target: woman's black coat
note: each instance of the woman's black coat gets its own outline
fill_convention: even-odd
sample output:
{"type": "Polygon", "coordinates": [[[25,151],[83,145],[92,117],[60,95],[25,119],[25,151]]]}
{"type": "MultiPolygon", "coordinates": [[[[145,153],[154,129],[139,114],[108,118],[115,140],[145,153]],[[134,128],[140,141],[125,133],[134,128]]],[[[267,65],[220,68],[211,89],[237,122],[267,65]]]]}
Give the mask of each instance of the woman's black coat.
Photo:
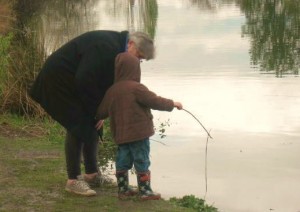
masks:
{"type": "Polygon", "coordinates": [[[107,89],[112,85],[114,77],[114,62],[116,55],[126,50],[128,32],[102,31],[99,30],[85,33],[75,38],[64,45],[49,56],[35,81],[30,93],[31,97],[43,107],[48,114],[62,125],[68,130],[80,136],[85,137],[86,129],[94,125],[94,118],[97,107],[102,100],[107,89]]]}

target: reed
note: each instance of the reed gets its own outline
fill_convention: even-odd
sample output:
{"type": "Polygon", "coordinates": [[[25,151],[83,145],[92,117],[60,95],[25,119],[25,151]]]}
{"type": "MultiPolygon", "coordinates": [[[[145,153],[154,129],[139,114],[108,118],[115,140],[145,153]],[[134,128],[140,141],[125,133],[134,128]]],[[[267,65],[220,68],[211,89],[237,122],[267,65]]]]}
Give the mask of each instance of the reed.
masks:
{"type": "Polygon", "coordinates": [[[9,49],[12,36],[12,34],[7,35],[9,36],[0,35],[0,97],[2,97],[3,91],[5,86],[4,84],[6,77],[9,64],[9,49]]]}
{"type": "Polygon", "coordinates": [[[44,111],[29,97],[28,92],[31,86],[36,75],[40,71],[41,66],[45,59],[45,54],[42,45],[38,45],[35,41],[37,39],[36,35],[33,33],[26,35],[28,39],[24,40],[19,40],[16,35],[12,42],[9,58],[9,66],[5,75],[3,86],[2,93],[2,102],[1,111],[16,113],[21,115],[32,116],[44,116],[44,111]]]}
{"type": "MultiPolygon", "coordinates": [[[[0,61],[1,72],[0,79],[1,88],[0,99],[0,112],[4,113],[8,112],[27,116],[44,117],[45,113],[41,107],[39,106],[29,97],[28,92],[45,59],[45,54],[43,36],[39,34],[38,35],[36,30],[30,30],[38,27],[38,18],[33,23],[32,19],[21,17],[24,15],[24,11],[19,11],[21,8],[22,1],[15,1],[14,5],[10,6],[11,11],[14,9],[15,16],[18,20],[14,22],[13,27],[10,27],[10,34],[1,39],[3,45],[0,46],[3,51],[0,53],[3,57],[0,61]]],[[[6,0],[0,0],[1,2],[6,0]]]]}
{"type": "Polygon", "coordinates": [[[12,25],[15,20],[15,16],[12,8],[13,6],[13,2],[15,1],[9,0],[0,0],[0,35],[4,35],[8,33],[11,29],[12,25]]]}

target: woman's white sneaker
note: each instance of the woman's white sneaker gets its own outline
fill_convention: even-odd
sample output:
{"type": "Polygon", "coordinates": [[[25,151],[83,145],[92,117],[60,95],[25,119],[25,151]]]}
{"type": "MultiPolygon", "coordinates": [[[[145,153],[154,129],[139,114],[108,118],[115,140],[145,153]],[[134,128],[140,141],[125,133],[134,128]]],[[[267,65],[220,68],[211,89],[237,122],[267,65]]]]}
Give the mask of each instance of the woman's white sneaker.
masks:
{"type": "Polygon", "coordinates": [[[65,190],[69,192],[85,196],[95,196],[97,194],[96,191],[92,190],[86,182],[82,180],[75,180],[71,183],[66,185],[65,190]]]}

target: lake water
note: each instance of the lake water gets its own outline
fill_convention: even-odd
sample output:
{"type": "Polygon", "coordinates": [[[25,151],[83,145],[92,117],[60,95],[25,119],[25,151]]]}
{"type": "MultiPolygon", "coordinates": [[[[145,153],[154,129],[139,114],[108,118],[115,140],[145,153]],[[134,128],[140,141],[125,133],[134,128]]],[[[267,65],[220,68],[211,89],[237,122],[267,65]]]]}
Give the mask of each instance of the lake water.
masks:
{"type": "Polygon", "coordinates": [[[153,36],[157,47],[157,56],[155,60],[142,63],[142,82],[159,95],[183,102],[183,107],[193,113],[211,133],[213,140],[209,139],[208,145],[207,164],[205,160],[205,151],[207,136],[205,132],[193,117],[184,111],[175,110],[171,113],[154,111],[156,127],[163,122],[168,122],[170,126],[165,127],[167,136],[162,140],[158,134],[152,138],[165,144],[152,141],[151,158],[152,183],[155,190],[161,193],[164,198],[193,194],[204,199],[206,187],[205,174],[207,174],[207,188],[206,201],[225,212],[261,212],[265,211],[288,212],[300,212],[300,81],[299,77],[300,51],[300,4],[295,1],[206,0],[154,0],[150,1],[104,0],[95,0],[82,3],[65,4],[67,8],[78,8],[79,14],[74,13],[67,14],[57,11],[60,16],[49,15],[60,9],[54,6],[47,7],[43,21],[53,33],[48,36],[46,32],[45,42],[47,46],[53,45],[54,38],[57,46],[69,39],[88,30],[101,29],[122,30],[126,29],[146,31],[153,36]]]}

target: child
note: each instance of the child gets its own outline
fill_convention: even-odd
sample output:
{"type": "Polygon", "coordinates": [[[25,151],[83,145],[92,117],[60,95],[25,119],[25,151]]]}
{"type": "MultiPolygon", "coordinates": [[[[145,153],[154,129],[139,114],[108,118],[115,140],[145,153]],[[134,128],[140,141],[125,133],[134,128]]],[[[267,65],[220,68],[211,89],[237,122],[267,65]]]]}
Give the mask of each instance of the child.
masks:
{"type": "MultiPolygon", "coordinates": [[[[115,76],[113,86],[109,88],[104,97],[102,102],[98,108],[96,118],[98,120],[102,120],[110,116],[110,126],[113,137],[118,146],[116,161],[116,176],[119,189],[118,196],[121,199],[138,194],[128,186],[128,171],[134,166],[137,173],[137,178],[140,198],[143,200],[152,200],[160,199],[160,194],[153,192],[150,183],[150,173],[149,168],[150,164],[149,155],[150,148],[149,139],[154,133],[153,118],[150,109],[165,111],[172,111],[175,106],[178,110],[183,108],[180,102],[173,102],[172,100],[160,97],[153,92],[149,91],[147,87],[140,83],[141,72],[139,59],[127,53],[121,53],[116,57],[115,64],[115,76]]],[[[97,122],[102,124],[102,121],[97,122]]]]}

